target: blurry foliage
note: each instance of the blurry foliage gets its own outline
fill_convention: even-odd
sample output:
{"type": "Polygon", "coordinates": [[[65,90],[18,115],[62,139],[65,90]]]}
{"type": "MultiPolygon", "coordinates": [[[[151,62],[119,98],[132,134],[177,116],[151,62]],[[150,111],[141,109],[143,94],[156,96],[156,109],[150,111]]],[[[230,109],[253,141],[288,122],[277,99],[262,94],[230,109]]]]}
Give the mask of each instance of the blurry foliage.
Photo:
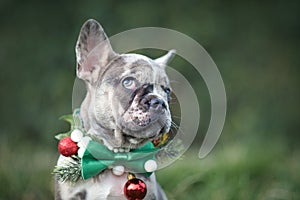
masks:
{"type": "Polygon", "coordinates": [[[166,191],[170,200],[177,199],[203,200],[201,199],[215,200],[280,200],[300,199],[300,176],[298,172],[300,167],[299,154],[289,154],[289,149],[277,141],[261,141],[246,147],[244,144],[235,143],[223,149],[217,146],[213,153],[204,160],[196,159],[197,152],[191,151],[173,165],[165,169],[161,170],[157,173],[158,180],[166,191]],[[269,148],[264,148],[265,144],[269,148]],[[282,163],[286,163],[284,167],[282,163]]]}
{"type": "MultiPolygon", "coordinates": [[[[299,151],[300,140],[299,131],[299,85],[300,22],[299,1],[222,1],[218,0],[206,1],[160,1],[132,0],[124,1],[110,0],[99,1],[93,0],[83,1],[75,0],[71,1],[3,0],[0,3],[0,58],[1,62],[0,85],[1,96],[0,137],[2,142],[0,156],[0,199],[51,199],[52,186],[50,171],[56,160],[56,143],[53,136],[67,128],[65,124],[57,119],[60,115],[71,113],[72,103],[72,88],[75,75],[75,58],[74,47],[82,23],[89,18],[94,18],[101,22],[109,36],[131,28],[149,26],[166,27],[187,34],[204,46],[216,63],[222,75],[226,89],[228,101],[228,110],[226,123],[218,147],[225,150],[233,144],[239,147],[232,152],[257,149],[249,161],[255,162],[256,154],[263,164],[259,165],[246,163],[236,171],[227,166],[224,170],[216,165],[226,165],[226,160],[219,161],[223,154],[213,157],[216,163],[212,169],[199,177],[200,181],[201,191],[205,195],[220,189],[220,185],[229,185],[222,190],[227,190],[228,199],[246,199],[239,195],[246,195],[251,192],[251,199],[264,199],[264,193],[273,192],[268,190],[272,181],[270,171],[274,162],[268,163],[268,155],[273,162],[277,154],[271,153],[264,157],[260,157],[265,148],[282,149],[279,159],[284,159],[274,166],[274,176],[285,176],[285,170],[295,167],[300,170],[293,160],[299,151]],[[230,185],[238,187],[235,183],[239,183],[241,188],[229,188],[230,185]],[[261,188],[253,189],[257,183],[261,188]],[[257,179],[261,176],[268,178],[264,179],[257,179]],[[260,196],[252,194],[258,191],[260,196]],[[12,167],[7,163],[14,163],[12,167]]],[[[209,94],[201,77],[194,76],[194,69],[178,56],[173,63],[174,67],[183,73],[197,89],[201,110],[201,119],[199,133],[195,146],[199,146],[208,125],[210,114],[209,94]]],[[[292,171],[281,184],[285,184],[289,191],[295,191],[295,187],[299,185],[299,178],[296,182],[292,171]]],[[[205,199],[223,199],[221,190],[213,196],[201,196],[205,199]]],[[[201,161],[203,168],[211,167],[209,158],[201,161]]],[[[171,181],[160,180],[167,186],[171,181]]],[[[172,189],[166,191],[172,196],[172,189]]],[[[182,192],[191,194],[188,190],[182,192]]],[[[244,163],[237,163],[238,167],[244,163]]],[[[177,173],[170,169],[170,173],[177,173]]],[[[177,170],[184,166],[179,165],[177,170]]],[[[192,168],[187,166],[187,171],[192,168]]]]}

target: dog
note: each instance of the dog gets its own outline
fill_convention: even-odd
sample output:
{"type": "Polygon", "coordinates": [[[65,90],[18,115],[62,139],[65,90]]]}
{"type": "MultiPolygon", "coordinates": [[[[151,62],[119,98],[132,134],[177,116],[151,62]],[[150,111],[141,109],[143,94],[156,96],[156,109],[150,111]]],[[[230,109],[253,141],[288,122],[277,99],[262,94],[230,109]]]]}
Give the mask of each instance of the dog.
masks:
{"type": "MultiPolygon", "coordinates": [[[[76,70],[77,77],[83,80],[86,84],[87,94],[80,107],[80,115],[85,131],[94,138],[102,143],[110,150],[114,152],[129,152],[139,147],[148,141],[152,141],[163,133],[167,133],[170,129],[172,119],[169,105],[170,101],[170,83],[165,71],[165,66],[171,61],[175,54],[174,50],[170,51],[165,55],[156,59],[152,59],[143,55],[130,53],[131,54],[118,54],[113,50],[109,40],[100,24],[96,20],[90,19],[83,24],[75,47],[77,64],[76,70]]],[[[112,173],[112,169],[106,169],[97,175],[86,180],[80,179],[74,183],[62,182],[56,179],[55,195],[55,199],[59,200],[82,199],[92,200],[107,199],[126,199],[123,193],[123,188],[128,176],[129,171],[121,175],[116,175],[112,173]]],[[[153,199],[162,200],[167,199],[165,194],[159,185],[156,180],[153,172],[149,178],[143,174],[136,174],[136,177],[145,182],[147,186],[147,193],[144,199],[153,199]]],[[[57,164],[59,166],[70,158],[61,155],[57,164]]]]}

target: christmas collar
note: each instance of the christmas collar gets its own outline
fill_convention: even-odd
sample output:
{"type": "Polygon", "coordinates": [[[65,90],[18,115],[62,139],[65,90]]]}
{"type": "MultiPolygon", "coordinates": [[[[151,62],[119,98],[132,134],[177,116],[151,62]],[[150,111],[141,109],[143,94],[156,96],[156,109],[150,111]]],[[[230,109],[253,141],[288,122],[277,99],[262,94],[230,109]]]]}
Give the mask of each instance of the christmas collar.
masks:
{"type": "Polygon", "coordinates": [[[154,161],[154,156],[158,149],[154,147],[151,142],[147,143],[141,147],[132,151],[125,153],[115,153],[106,148],[105,146],[99,143],[94,141],[90,141],[82,158],[81,166],[82,168],[81,172],[83,179],[87,179],[96,175],[100,172],[111,166],[125,166],[131,172],[142,173],[146,173],[147,177],[151,174],[151,170],[147,169],[147,163],[154,161]]]}
{"type": "Polygon", "coordinates": [[[155,154],[158,152],[159,148],[155,147],[152,142],[148,142],[142,146],[129,152],[115,153],[111,151],[105,146],[103,144],[91,139],[88,133],[85,132],[82,121],[80,117],[80,110],[75,108],[73,115],[66,115],[59,118],[66,121],[71,124],[71,130],[65,133],[58,134],[55,138],[59,140],[58,149],[61,154],[66,157],[71,158],[62,165],[56,166],[53,172],[58,178],[62,182],[66,181],[75,182],[82,178],[84,180],[97,175],[106,169],[111,169],[115,175],[121,175],[124,173],[125,169],[131,172],[138,173],[143,173],[147,176],[151,175],[152,172],[156,170],[157,166],[155,159],[155,154]]]}

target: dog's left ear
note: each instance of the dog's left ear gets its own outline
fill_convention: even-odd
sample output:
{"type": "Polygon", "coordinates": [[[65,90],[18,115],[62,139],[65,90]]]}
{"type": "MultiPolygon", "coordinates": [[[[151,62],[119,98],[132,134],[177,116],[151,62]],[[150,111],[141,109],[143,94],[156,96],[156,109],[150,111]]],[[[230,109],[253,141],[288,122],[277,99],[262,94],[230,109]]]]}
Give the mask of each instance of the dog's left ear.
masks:
{"type": "Polygon", "coordinates": [[[163,56],[156,59],[154,61],[158,64],[163,67],[167,66],[167,64],[171,62],[171,61],[174,57],[176,53],[176,50],[172,49],[173,50],[168,51],[168,53],[164,55],[163,56]]]}
{"type": "Polygon", "coordinates": [[[77,76],[82,79],[92,84],[95,83],[98,78],[101,74],[101,71],[104,71],[105,67],[112,58],[116,56],[116,54],[113,50],[107,37],[103,29],[99,23],[95,19],[91,19],[86,21],[82,27],[77,42],[75,52],[76,50],[77,68],[77,76]]]}

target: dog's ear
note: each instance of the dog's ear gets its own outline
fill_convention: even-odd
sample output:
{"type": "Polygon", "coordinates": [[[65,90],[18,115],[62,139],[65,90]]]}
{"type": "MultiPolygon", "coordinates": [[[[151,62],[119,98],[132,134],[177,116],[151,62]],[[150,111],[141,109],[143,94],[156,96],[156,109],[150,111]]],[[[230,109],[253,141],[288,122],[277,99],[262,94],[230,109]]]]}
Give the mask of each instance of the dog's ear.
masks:
{"type": "Polygon", "coordinates": [[[77,67],[77,76],[82,79],[91,83],[94,83],[107,64],[116,54],[113,50],[107,37],[102,27],[96,20],[90,19],[84,23],[81,29],[75,49],[76,53],[77,67]]]}
{"type": "Polygon", "coordinates": [[[164,55],[163,56],[156,59],[154,61],[158,64],[163,67],[167,66],[167,64],[171,62],[171,61],[174,57],[176,53],[176,50],[172,49],[173,50],[168,51],[168,53],[164,55]]]}

